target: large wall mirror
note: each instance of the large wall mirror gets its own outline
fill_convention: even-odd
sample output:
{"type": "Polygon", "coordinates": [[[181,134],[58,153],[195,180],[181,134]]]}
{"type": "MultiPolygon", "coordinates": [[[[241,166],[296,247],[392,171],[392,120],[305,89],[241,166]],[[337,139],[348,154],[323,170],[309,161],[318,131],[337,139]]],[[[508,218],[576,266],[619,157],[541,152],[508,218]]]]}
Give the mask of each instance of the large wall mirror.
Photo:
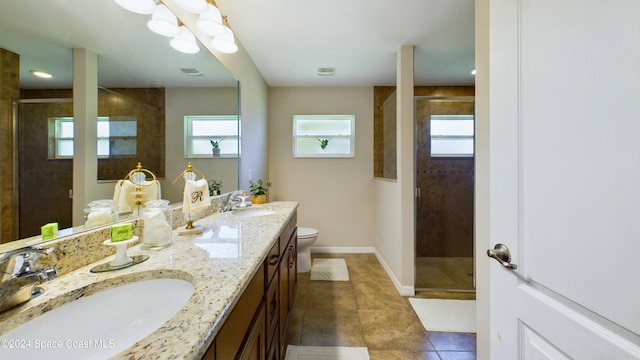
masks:
{"type": "Polygon", "coordinates": [[[18,201],[9,219],[2,213],[2,243],[39,234],[41,225],[57,221],[62,228],[82,225],[72,216],[73,175],[82,169],[74,168],[68,135],[63,131],[73,125],[73,49],[86,49],[97,54],[98,102],[98,128],[107,129],[108,135],[97,138],[97,172],[84,172],[83,177],[95,183],[84,196],[85,202],[112,197],[116,180],[121,179],[139,163],[159,176],[163,198],[173,203],[182,201],[182,186],[170,184],[190,162],[208,178],[222,181],[222,193],[238,189],[239,145],[236,141],[237,151],[228,150],[218,158],[209,154],[185,156],[185,117],[212,116],[231,117],[239,129],[239,99],[238,82],[224,66],[201,44],[198,54],[183,54],[170,47],[168,38],[152,33],[146,26],[149,16],[132,13],[118,6],[114,1],[54,0],[45,2],[30,0],[26,1],[4,1],[0,15],[0,44],[3,110],[10,109],[11,119],[1,119],[0,129],[14,128],[13,147],[3,147],[0,152],[1,161],[13,162],[12,178],[15,183],[13,199],[2,198],[4,209],[11,200],[18,201]],[[19,74],[18,97],[7,91],[6,73],[19,74]],[[31,70],[51,72],[51,79],[36,78],[31,70]]]}

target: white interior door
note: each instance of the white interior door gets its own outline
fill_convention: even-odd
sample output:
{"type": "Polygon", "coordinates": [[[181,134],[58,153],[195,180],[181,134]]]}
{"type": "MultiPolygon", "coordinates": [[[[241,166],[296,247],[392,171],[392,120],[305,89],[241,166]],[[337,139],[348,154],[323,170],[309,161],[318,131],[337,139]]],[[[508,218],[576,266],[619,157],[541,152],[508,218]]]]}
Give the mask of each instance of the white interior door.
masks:
{"type": "Polygon", "coordinates": [[[511,270],[489,258],[490,266],[490,359],[640,359],[640,0],[490,0],[489,110],[490,242],[507,244],[517,269],[511,270]]]}

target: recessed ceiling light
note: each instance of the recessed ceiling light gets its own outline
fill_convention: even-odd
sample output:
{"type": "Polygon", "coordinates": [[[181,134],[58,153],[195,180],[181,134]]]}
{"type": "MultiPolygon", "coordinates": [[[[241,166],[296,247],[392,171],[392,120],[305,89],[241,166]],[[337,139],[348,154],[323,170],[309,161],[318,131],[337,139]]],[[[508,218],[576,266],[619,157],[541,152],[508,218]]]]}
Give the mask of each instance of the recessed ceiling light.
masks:
{"type": "Polygon", "coordinates": [[[476,69],[472,69],[470,72],[471,74],[475,76],[476,74],[476,69]]]}
{"type": "Polygon", "coordinates": [[[317,70],[317,74],[320,76],[330,76],[334,75],[336,71],[335,67],[319,67],[317,70]]]}
{"type": "Polygon", "coordinates": [[[52,78],[52,75],[48,73],[42,71],[36,70],[30,70],[31,73],[35,76],[41,78],[47,79],[52,78]]]}
{"type": "Polygon", "coordinates": [[[189,76],[203,76],[203,74],[198,70],[194,68],[180,68],[181,71],[185,74],[189,76]]]}

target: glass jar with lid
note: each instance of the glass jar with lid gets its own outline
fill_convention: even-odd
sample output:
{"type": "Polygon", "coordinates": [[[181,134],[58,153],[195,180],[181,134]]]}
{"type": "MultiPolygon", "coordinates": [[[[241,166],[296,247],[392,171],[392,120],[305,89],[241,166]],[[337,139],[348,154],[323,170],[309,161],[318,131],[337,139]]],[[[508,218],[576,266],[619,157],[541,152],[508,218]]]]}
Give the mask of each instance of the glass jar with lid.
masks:
{"type": "Polygon", "coordinates": [[[119,220],[119,215],[118,210],[113,201],[109,199],[101,199],[99,200],[91,201],[88,205],[88,207],[84,209],[84,223],[85,229],[89,229],[110,224],[119,220]]]}
{"type": "Polygon", "coordinates": [[[161,249],[172,245],[172,209],[169,205],[169,200],[158,199],[160,200],[152,200],[145,203],[145,207],[142,211],[143,228],[141,249],[161,249]]]}

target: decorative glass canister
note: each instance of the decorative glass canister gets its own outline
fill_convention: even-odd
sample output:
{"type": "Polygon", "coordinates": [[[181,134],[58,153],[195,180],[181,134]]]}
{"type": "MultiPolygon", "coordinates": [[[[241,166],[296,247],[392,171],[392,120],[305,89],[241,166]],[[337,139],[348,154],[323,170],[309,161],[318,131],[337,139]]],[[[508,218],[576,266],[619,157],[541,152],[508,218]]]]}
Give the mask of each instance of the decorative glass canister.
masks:
{"type": "Polygon", "coordinates": [[[172,210],[169,204],[169,200],[153,200],[146,202],[142,214],[143,225],[142,238],[142,243],[141,248],[149,250],[165,248],[172,244],[172,210]]]}
{"type": "Polygon", "coordinates": [[[119,220],[118,210],[113,201],[109,199],[103,199],[101,200],[96,200],[89,203],[87,208],[84,209],[84,220],[85,229],[89,229],[110,224],[119,220]]]}

